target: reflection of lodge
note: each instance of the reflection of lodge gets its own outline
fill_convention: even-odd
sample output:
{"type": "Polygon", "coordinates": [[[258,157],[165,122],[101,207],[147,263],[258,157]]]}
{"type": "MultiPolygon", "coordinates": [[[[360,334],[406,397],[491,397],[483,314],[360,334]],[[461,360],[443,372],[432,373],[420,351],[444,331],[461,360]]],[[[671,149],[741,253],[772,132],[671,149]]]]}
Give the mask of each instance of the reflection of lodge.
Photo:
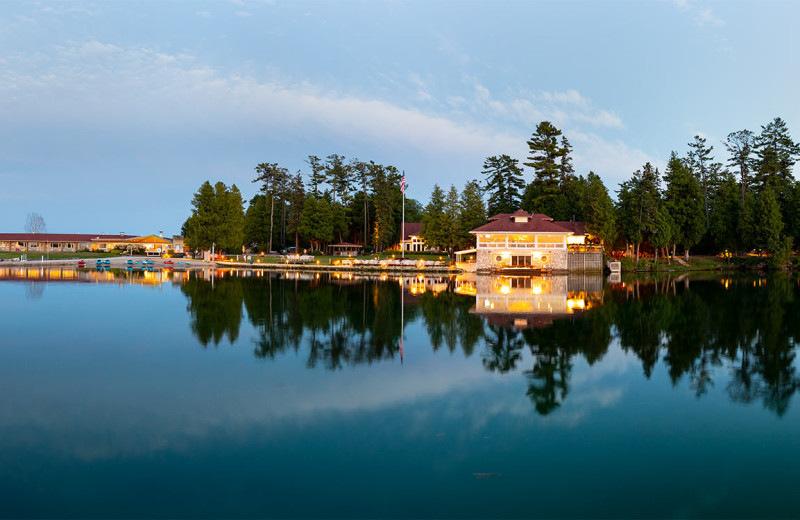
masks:
{"type": "Polygon", "coordinates": [[[140,271],[116,270],[87,270],[68,267],[0,267],[0,281],[55,282],[90,283],[114,283],[121,284],[159,286],[164,283],[169,282],[176,284],[183,283],[189,276],[188,271],[172,271],[167,269],[140,271]]]}
{"type": "MultiPolygon", "coordinates": [[[[485,317],[492,323],[499,326],[513,326],[519,328],[547,327],[556,319],[580,316],[584,311],[601,304],[603,291],[603,276],[553,276],[530,276],[526,277],[504,276],[495,277],[478,276],[474,286],[476,303],[471,312],[485,317]]],[[[469,282],[462,282],[456,290],[464,294],[469,294],[469,282]]]]}

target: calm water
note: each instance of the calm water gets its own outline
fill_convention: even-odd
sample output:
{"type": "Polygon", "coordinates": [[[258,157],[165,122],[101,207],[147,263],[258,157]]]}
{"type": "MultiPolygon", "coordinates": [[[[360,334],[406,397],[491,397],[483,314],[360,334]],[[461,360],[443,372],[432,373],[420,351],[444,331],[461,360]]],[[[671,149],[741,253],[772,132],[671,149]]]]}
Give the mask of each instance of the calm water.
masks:
{"type": "Polygon", "coordinates": [[[671,517],[800,517],[800,416],[795,398],[799,379],[795,358],[800,329],[800,285],[796,277],[709,276],[609,281],[596,277],[352,279],[348,276],[303,276],[245,272],[153,273],[0,270],[0,517],[388,517],[392,518],[671,517]]]}

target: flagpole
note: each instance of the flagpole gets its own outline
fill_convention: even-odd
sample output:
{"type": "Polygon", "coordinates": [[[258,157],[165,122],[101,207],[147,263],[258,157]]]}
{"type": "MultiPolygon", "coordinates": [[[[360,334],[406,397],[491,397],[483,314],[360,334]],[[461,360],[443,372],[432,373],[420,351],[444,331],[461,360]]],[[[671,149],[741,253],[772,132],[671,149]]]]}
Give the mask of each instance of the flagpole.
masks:
{"type": "Polygon", "coordinates": [[[405,175],[403,169],[403,177],[401,186],[402,196],[402,203],[401,236],[401,258],[404,259],[405,246],[404,242],[405,238],[404,228],[405,220],[404,216],[405,194],[405,175]]]}

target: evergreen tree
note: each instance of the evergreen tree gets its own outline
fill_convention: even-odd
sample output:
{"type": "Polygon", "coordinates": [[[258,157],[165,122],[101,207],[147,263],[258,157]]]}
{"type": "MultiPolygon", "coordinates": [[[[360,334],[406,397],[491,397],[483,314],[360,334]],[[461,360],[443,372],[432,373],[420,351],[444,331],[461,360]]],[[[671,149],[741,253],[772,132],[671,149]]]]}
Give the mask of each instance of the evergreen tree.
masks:
{"type": "Polygon", "coordinates": [[[444,202],[444,213],[442,223],[442,246],[447,250],[449,255],[451,256],[461,241],[459,221],[461,210],[461,206],[459,198],[459,193],[455,186],[451,185],[444,202]]]}
{"type": "Polygon", "coordinates": [[[334,235],[334,230],[330,205],[325,198],[316,199],[313,195],[309,194],[305,199],[299,223],[299,232],[302,237],[310,242],[313,250],[321,250],[323,245],[331,241],[334,235]]]}
{"type": "Polygon", "coordinates": [[[738,252],[741,245],[738,230],[738,224],[742,205],[740,199],[740,187],[731,175],[725,177],[721,184],[718,198],[710,217],[710,232],[714,245],[719,251],[728,250],[738,252]]]}
{"type": "Polygon", "coordinates": [[[763,190],[759,196],[755,221],[755,229],[756,247],[770,254],[773,254],[779,251],[782,245],[783,220],[777,198],[771,187],[767,186],[763,190]]]}
{"type": "Polygon", "coordinates": [[[488,194],[488,211],[490,215],[502,213],[512,213],[520,208],[521,198],[521,193],[525,185],[522,175],[522,171],[518,165],[518,161],[506,155],[488,157],[484,162],[482,174],[486,176],[485,189],[488,194]]]}
{"type": "Polygon", "coordinates": [[[211,249],[214,245],[219,249],[237,250],[242,246],[244,235],[244,213],[241,195],[237,187],[233,184],[230,189],[223,182],[218,182],[212,187],[209,181],[205,181],[201,186],[199,190],[194,196],[192,202],[192,214],[183,225],[182,229],[187,249],[211,249]]]}
{"type": "Polygon", "coordinates": [[[262,194],[256,194],[250,201],[245,214],[244,243],[249,246],[264,250],[267,246],[268,241],[269,213],[266,196],[262,194]]]}
{"type": "Polygon", "coordinates": [[[426,206],[422,221],[423,225],[422,234],[429,248],[444,249],[446,241],[443,225],[445,218],[445,195],[443,190],[435,183],[431,194],[429,202],[426,206]]]}
{"type": "Polygon", "coordinates": [[[745,201],[745,194],[749,187],[751,181],[750,166],[752,161],[751,156],[753,149],[754,141],[754,137],[752,132],[746,129],[735,132],[729,134],[726,140],[725,145],[730,155],[729,166],[738,168],[739,176],[740,202],[743,205],[745,201]]]}
{"type": "Polygon", "coordinates": [[[562,135],[561,131],[546,120],[538,124],[532,137],[527,143],[530,150],[529,161],[523,164],[534,169],[535,178],[528,186],[522,201],[523,209],[530,211],[549,215],[553,212],[555,200],[560,192],[560,183],[568,174],[561,169],[567,166],[571,167],[569,160],[564,156],[568,155],[569,150],[559,143],[558,137],[562,135]]]}
{"type": "Polygon", "coordinates": [[[299,246],[302,214],[306,196],[301,172],[299,170],[292,180],[290,187],[290,210],[287,231],[294,236],[295,251],[299,253],[300,245],[299,246]]]}
{"type": "Polygon", "coordinates": [[[694,174],[700,185],[703,203],[703,208],[705,220],[705,227],[707,228],[709,223],[710,205],[711,194],[716,184],[716,180],[714,177],[714,168],[712,168],[713,158],[711,154],[713,150],[713,146],[706,146],[706,138],[695,135],[693,142],[689,143],[690,150],[688,156],[689,166],[694,174]]]}
{"type": "Polygon", "coordinates": [[[244,238],[244,230],[245,218],[243,206],[243,201],[238,187],[234,184],[228,189],[223,182],[218,182],[215,186],[215,193],[220,216],[220,228],[219,243],[221,248],[231,252],[239,250],[243,244],[244,238]]]}
{"type": "Polygon", "coordinates": [[[684,250],[684,255],[688,259],[688,250],[699,242],[705,230],[704,217],[704,198],[700,184],[685,162],[673,151],[668,162],[664,177],[665,185],[664,197],[666,210],[671,216],[674,228],[672,234],[673,256],[675,252],[675,246],[680,245],[684,250]]]}
{"type": "Polygon", "coordinates": [[[268,251],[272,251],[274,226],[274,217],[276,205],[276,198],[279,198],[279,203],[284,200],[286,184],[289,178],[289,173],[287,169],[281,167],[276,163],[261,163],[254,168],[258,175],[252,182],[262,182],[261,190],[267,198],[269,202],[269,215],[270,213],[268,240],[268,251]]]}
{"type": "Polygon", "coordinates": [[[484,205],[479,182],[474,180],[467,182],[461,194],[459,215],[458,220],[459,233],[456,247],[460,249],[466,248],[474,246],[475,241],[475,237],[468,232],[486,223],[486,210],[484,205]]]}
{"type": "Polygon", "coordinates": [[[351,168],[345,162],[345,157],[336,154],[328,155],[325,165],[325,175],[328,183],[331,185],[333,194],[333,202],[337,202],[337,195],[340,202],[344,205],[348,205],[350,198],[350,192],[352,188],[352,181],[351,168]]]}
{"type": "Polygon", "coordinates": [[[648,161],[642,170],[637,170],[631,179],[622,183],[618,199],[618,208],[623,235],[628,241],[636,246],[636,261],[638,262],[640,251],[640,246],[643,241],[648,239],[655,233],[660,202],[659,185],[659,172],[648,161]]]}
{"type": "Polygon", "coordinates": [[[400,190],[401,175],[395,167],[376,164],[371,162],[368,168],[372,193],[371,197],[374,204],[375,217],[372,236],[376,252],[382,250],[396,241],[400,228],[402,197],[400,190]]]}
{"type": "Polygon", "coordinates": [[[309,176],[309,185],[315,197],[319,199],[320,193],[320,186],[324,183],[326,178],[325,173],[325,167],[321,162],[320,158],[314,155],[309,155],[306,161],[309,165],[311,169],[311,172],[309,176]]]}
{"type": "Polygon", "coordinates": [[[582,201],[584,219],[587,233],[599,237],[608,248],[612,246],[617,234],[617,228],[616,215],[613,202],[607,190],[599,176],[590,171],[587,178],[587,185],[584,191],[582,201]]]}
{"type": "Polygon", "coordinates": [[[756,230],[757,201],[752,191],[747,191],[745,195],[745,201],[741,208],[737,226],[740,248],[744,251],[749,251],[757,247],[756,230]]]}
{"type": "Polygon", "coordinates": [[[783,190],[793,181],[792,168],[800,153],[800,144],[794,142],[791,138],[785,123],[781,118],[776,118],[762,129],[761,133],[755,140],[754,146],[755,158],[754,163],[756,191],[760,193],[765,187],[771,187],[776,195],[780,195],[783,190]]]}

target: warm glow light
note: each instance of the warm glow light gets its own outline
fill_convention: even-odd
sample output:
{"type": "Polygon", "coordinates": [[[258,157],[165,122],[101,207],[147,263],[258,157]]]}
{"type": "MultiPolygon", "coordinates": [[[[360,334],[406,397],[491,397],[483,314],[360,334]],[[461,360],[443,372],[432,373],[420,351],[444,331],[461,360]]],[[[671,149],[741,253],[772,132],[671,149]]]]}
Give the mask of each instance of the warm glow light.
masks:
{"type": "Polygon", "coordinates": [[[531,290],[532,294],[538,295],[542,294],[543,291],[541,286],[537,285],[534,285],[531,290]]]}
{"type": "Polygon", "coordinates": [[[500,292],[505,295],[509,294],[510,292],[510,287],[507,285],[502,285],[500,289],[500,292]]]}

